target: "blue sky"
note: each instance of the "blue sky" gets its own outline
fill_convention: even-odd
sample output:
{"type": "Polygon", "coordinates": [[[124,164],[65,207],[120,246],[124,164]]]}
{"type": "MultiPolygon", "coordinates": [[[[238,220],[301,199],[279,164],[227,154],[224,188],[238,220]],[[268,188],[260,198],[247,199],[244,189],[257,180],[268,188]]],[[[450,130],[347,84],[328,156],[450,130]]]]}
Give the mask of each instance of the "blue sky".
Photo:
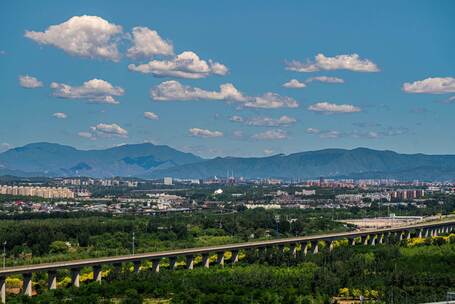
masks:
{"type": "Polygon", "coordinates": [[[451,1],[199,1],[92,1],[3,1],[0,5],[0,83],[0,150],[39,141],[57,142],[85,149],[110,147],[124,143],[150,142],[167,145],[203,156],[259,156],[277,153],[288,153],[333,147],[342,148],[368,147],[410,153],[455,153],[454,117],[455,113],[455,3],[451,1]]]}

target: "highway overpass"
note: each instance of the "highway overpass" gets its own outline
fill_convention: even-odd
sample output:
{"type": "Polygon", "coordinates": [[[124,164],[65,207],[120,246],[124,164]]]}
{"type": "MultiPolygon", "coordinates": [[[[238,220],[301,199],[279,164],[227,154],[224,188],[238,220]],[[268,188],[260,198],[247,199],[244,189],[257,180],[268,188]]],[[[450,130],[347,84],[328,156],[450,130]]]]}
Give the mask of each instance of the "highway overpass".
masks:
{"type": "Polygon", "coordinates": [[[268,248],[277,247],[281,249],[287,247],[293,256],[297,256],[297,249],[300,248],[300,253],[305,255],[309,252],[316,255],[320,249],[318,243],[322,241],[326,243],[330,251],[333,247],[333,241],[347,239],[350,245],[355,245],[360,238],[360,244],[367,245],[373,245],[385,242],[393,236],[400,240],[413,237],[430,237],[450,232],[455,230],[455,219],[449,219],[436,222],[429,222],[390,228],[349,232],[335,233],[261,241],[195,248],[184,249],[119,256],[57,262],[9,267],[0,270],[0,293],[1,303],[6,303],[6,280],[7,276],[19,275],[23,276],[23,283],[22,292],[28,296],[32,296],[32,274],[39,272],[48,272],[48,289],[57,289],[57,270],[71,270],[71,283],[75,288],[80,286],[80,270],[85,267],[92,267],[95,281],[101,282],[101,270],[103,265],[113,265],[115,271],[120,271],[123,263],[133,263],[135,272],[139,272],[141,264],[146,261],[152,261],[151,271],[158,272],[163,259],[169,260],[169,269],[175,269],[178,257],[184,257],[186,269],[193,269],[195,257],[200,256],[202,260],[201,267],[210,267],[210,256],[216,254],[216,264],[224,266],[224,257],[226,252],[231,252],[232,256],[230,262],[235,264],[238,260],[239,252],[249,250],[264,250],[268,248]]]}

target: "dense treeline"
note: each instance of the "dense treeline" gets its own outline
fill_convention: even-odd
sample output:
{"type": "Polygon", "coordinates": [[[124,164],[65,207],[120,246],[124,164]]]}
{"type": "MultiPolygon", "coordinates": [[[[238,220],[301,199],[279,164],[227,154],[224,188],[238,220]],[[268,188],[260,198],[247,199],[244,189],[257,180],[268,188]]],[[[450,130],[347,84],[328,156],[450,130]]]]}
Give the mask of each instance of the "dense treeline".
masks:
{"type": "Polygon", "coordinates": [[[348,229],[341,224],[323,216],[309,217],[307,213],[301,212],[295,212],[291,215],[286,213],[280,215],[276,212],[259,209],[220,214],[203,212],[197,213],[150,217],[142,216],[123,216],[119,217],[105,216],[98,216],[71,218],[54,218],[23,220],[0,220],[0,242],[6,241],[8,264],[29,262],[41,262],[46,260],[36,258],[50,256],[53,260],[58,259],[95,256],[129,253],[132,246],[132,234],[135,233],[135,244],[136,252],[151,251],[180,247],[191,247],[274,237],[282,237],[294,235],[303,235],[326,231],[339,231],[348,229]]]}
{"type": "Polygon", "coordinates": [[[366,246],[351,247],[341,244],[331,252],[325,250],[317,255],[300,256],[296,259],[290,257],[289,253],[257,254],[250,254],[237,266],[213,267],[209,269],[197,268],[191,271],[181,270],[174,271],[162,270],[160,274],[144,271],[137,275],[126,273],[110,276],[107,284],[84,283],[80,289],[64,288],[44,293],[32,298],[18,297],[11,299],[12,303],[142,303],[146,300],[157,299],[167,299],[173,303],[333,303],[342,298],[358,298],[361,294],[371,303],[420,303],[444,299],[446,292],[455,289],[455,243],[448,243],[441,245],[413,244],[403,248],[394,245],[366,246]]]}

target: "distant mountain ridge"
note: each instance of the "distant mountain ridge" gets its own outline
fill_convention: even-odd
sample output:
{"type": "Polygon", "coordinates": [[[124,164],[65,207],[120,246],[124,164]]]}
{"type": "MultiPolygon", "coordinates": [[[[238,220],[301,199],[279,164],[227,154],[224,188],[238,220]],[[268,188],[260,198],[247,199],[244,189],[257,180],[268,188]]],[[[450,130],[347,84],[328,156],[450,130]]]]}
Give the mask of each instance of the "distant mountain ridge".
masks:
{"type": "Polygon", "coordinates": [[[185,153],[163,145],[155,145],[150,143],[127,145],[100,150],[79,150],[69,146],[50,143],[34,143],[6,151],[0,154],[0,173],[14,175],[34,176],[38,175],[47,176],[80,176],[101,177],[124,176],[138,176],[145,175],[157,169],[163,169],[185,164],[201,161],[203,159],[190,153],[185,153]]]}
{"type": "Polygon", "coordinates": [[[407,180],[455,180],[455,155],[402,154],[391,151],[381,151],[364,148],[348,149],[328,149],[296,153],[287,155],[280,154],[266,157],[219,157],[211,159],[204,159],[190,153],[185,153],[164,145],[143,144],[127,145],[101,150],[79,150],[69,146],[49,143],[35,143],[9,150],[0,154],[0,175],[65,177],[74,176],[107,177],[120,176],[127,177],[160,178],[167,176],[178,178],[196,178],[225,177],[228,171],[246,178],[282,178],[286,179],[309,178],[391,178],[407,180]]]}
{"type": "Polygon", "coordinates": [[[271,177],[292,179],[328,177],[337,178],[391,178],[411,180],[415,179],[426,180],[455,180],[455,155],[400,154],[392,151],[381,151],[364,148],[357,148],[352,150],[340,149],[327,149],[316,151],[303,152],[286,155],[277,155],[260,158],[239,158],[235,157],[217,158],[196,163],[156,171],[152,173],[151,177],[168,176],[192,178],[201,178],[209,176],[226,176],[226,172],[234,171],[235,175],[250,178],[264,178],[271,177]]]}

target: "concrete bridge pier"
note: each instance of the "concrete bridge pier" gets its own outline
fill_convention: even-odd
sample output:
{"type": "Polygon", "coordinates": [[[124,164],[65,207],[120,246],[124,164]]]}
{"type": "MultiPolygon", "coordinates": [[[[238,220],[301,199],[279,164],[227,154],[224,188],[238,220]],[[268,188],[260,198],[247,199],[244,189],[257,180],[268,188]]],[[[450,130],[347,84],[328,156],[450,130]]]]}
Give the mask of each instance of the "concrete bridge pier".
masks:
{"type": "Polygon", "coordinates": [[[361,241],[363,245],[368,245],[369,235],[364,235],[366,236],[362,236],[362,241],[361,241]]]}
{"type": "Polygon", "coordinates": [[[383,244],[384,242],[384,234],[381,233],[379,237],[378,242],[379,244],[383,244]]]}
{"type": "Polygon", "coordinates": [[[32,296],[32,273],[24,273],[23,276],[23,284],[22,291],[23,289],[23,294],[27,296],[32,296]]]}
{"type": "Polygon", "coordinates": [[[425,229],[424,238],[428,238],[430,234],[430,229],[426,228],[428,229],[425,229]]]}
{"type": "Polygon", "coordinates": [[[401,242],[402,241],[404,237],[403,238],[404,232],[399,232],[399,241],[401,242]]]}
{"type": "Polygon", "coordinates": [[[209,268],[210,266],[210,255],[207,253],[206,253],[202,255],[202,264],[204,268],[209,268]]]}
{"type": "Polygon", "coordinates": [[[0,277],[0,302],[2,303],[6,303],[6,277],[0,277]]]}
{"type": "Polygon", "coordinates": [[[48,271],[48,289],[51,290],[56,289],[57,287],[57,272],[52,270],[50,271],[48,271]]]}
{"type": "Polygon", "coordinates": [[[348,245],[353,246],[357,245],[356,244],[356,239],[354,238],[350,238],[346,239],[348,240],[348,245]]]}
{"type": "Polygon", "coordinates": [[[311,246],[313,253],[313,254],[317,254],[319,251],[318,245],[318,241],[313,241],[312,243],[311,241],[311,246]]]}
{"type": "Polygon", "coordinates": [[[290,247],[290,255],[294,258],[296,258],[297,252],[296,247],[297,249],[297,245],[295,243],[291,243],[289,249],[290,247]]]}
{"type": "MultiPolygon", "coordinates": [[[[93,278],[95,282],[101,283],[102,277],[102,269],[101,265],[97,265],[93,267],[93,278]]],[[[137,269],[139,269],[139,263],[134,263],[135,268],[137,264],[137,269]]]]}
{"type": "Polygon", "coordinates": [[[406,239],[408,240],[411,239],[411,231],[409,231],[411,230],[407,231],[406,235],[406,239]]]}
{"type": "Polygon", "coordinates": [[[224,267],[224,252],[218,252],[217,255],[217,262],[216,260],[217,265],[222,266],[220,267],[224,267]]]}
{"type": "Polygon", "coordinates": [[[416,237],[421,238],[422,238],[423,234],[423,231],[424,230],[420,229],[418,231],[418,236],[416,237]]]}
{"type": "Polygon", "coordinates": [[[374,246],[375,246],[376,242],[377,235],[373,235],[375,234],[369,236],[369,245],[374,246]]]}
{"type": "Polygon", "coordinates": [[[152,266],[151,268],[152,272],[159,272],[160,270],[160,259],[153,259],[152,262],[152,266]]]}
{"type": "Polygon", "coordinates": [[[238,262],[239,258],[239,251],[237,250],[233,250],[231,253],[231,264],[234,264],[238,262]]]}
{"type": "Polygon", "coordinates": [[[133,272],[137,274],[138,272],[139,274],[140,270],[141,262],[139,261],[134,261],[133,264],[133,272]]]}
{"type": "Polygon", "coordinates": [[[176,262],[177,262],[177,258],[175,257],[170,257],[169,260],[169,269],[171,270],[175,270],[177,265],[176,262]]]}
{"type": "Polygon", "coordinates": [[[310,242],[304,242],[306,243],[301,243],[301,253],[305,256],[307,255],[308,251],[308,247],[310,246],[310,242]]]}
{"type": "Polygon", "coordinates": [[[186,269],[191,270],[193,269],[194,265],[194,256],[192,255],[187,255],[186,258],[186,269]]]}
{"type": "Polygon", "coordinates": [[[74,287],[79,288],[80,286],[80,268],[74,268],[72,269],[71,270],[71,285],[74,287]]]}
{"type": "Polygon", "coordinates": [[[334,247],[334,242],[333,240],[329,240],[328,242],[327,240],[328,247],[330,252],[333,251],[334,247]]]}

